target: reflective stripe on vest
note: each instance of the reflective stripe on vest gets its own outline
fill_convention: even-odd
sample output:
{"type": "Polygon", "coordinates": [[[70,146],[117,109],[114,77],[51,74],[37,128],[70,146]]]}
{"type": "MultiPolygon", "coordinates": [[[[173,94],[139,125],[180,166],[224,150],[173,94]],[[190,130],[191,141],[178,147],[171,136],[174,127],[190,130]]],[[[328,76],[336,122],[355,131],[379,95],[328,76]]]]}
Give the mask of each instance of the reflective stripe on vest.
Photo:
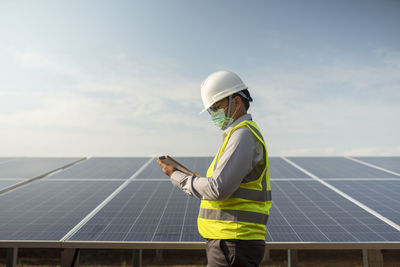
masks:
{"type": "Polygon", "coordinates": [[[199,232],[204,238],[215,239],[265,239],[266,231],[266,224],[268,220],[269,212],[271,205],[271,194],[268,170],[268,156],[264,140],[255,123],[251,121],[243,121],[233,128],[228,134],[213,160],[207,173],[207,177],[211,177],[215,169],[232,133],[237,129],[246,126],[263,145],[263,159],[243,178],[239,187],[227,200],[217,201],[202,200],[201,203],[198,221],[199,232]]]}
{"type": "Polygon", "coordinates": [[[240,198],[248,200],[257,201],[272,201],[271,190],[261,191],[253,190],[245,188],[239,188],[229,197],[234,198],[240,198]]]}
{"type": "Polygon", "coordinates": [[[239,221],[253,223],[262,224],[266,224],[268,220],[268,214],[263,214],[255,212],[239,210],[217,209],[204,209],[204,208],[200,210],[199,217],[202,218],[214,220],[231,221],[239,221]]]}

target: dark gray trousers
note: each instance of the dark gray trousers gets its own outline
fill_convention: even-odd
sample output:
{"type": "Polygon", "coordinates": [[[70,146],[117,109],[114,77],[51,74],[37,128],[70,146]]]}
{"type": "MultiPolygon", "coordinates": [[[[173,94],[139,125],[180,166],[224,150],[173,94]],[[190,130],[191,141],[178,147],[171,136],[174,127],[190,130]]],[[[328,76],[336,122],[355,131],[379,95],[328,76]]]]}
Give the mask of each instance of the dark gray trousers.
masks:
{"type": "Polygon", "coordinates": [[[238,240],[232,239],[224,240],[208,239],[206,242],[207,266],[210,267],[239,266],[241,267],[253,266],[259,266],[264,256],[265,250],[265,241],[261,240],[238,240]]]}

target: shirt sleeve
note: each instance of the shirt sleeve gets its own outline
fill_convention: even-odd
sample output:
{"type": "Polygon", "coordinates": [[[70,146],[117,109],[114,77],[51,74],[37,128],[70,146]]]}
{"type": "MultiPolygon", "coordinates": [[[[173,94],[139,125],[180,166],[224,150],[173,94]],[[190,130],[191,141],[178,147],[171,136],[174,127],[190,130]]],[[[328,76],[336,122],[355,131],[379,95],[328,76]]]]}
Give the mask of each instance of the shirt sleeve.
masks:
{"type": "Polygon", "coordinates": [[[209,200],[223,200],[229,198],[232,193],[236,191],[245,175],[252,170],[255,157],[260,158],[256,149],[255,138],[251,131],[245,127],[243,127],[234,131],[231,136],[224,151],[221,156],[219,161],[213,173],[212,177],[204,177],[188,176],[176,170],[171,176],[171,180],[174,185],[175,186],[181,189],[187,194],[200,199],[209,200]]]}

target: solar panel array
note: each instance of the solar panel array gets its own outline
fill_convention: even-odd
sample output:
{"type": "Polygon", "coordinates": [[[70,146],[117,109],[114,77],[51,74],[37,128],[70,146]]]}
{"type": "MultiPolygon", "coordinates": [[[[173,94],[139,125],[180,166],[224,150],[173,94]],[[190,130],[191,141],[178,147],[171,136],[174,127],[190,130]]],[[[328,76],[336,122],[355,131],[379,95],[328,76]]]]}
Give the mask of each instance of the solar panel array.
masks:
{"type": "Polygon", "coordinates": [[[69,165],[81,159],[79,158],[0,158],[0,180],[12,178],[25,179],[33,178],[47,173],[69,165]]]}
{"type": "MultiPolygon", "coordinates": [[[[169,178],[162,173],[155,158],[91,158],[84,160],[77,158],[0,158],[0,235],[0,242],[17,241],[47,241],[140,242],[172,242],[180,244],[205,241],[197,232],[197,218],[200,200],[186,195],[170,183],[169,178]]],[[[268,224],[267,242],[311,243],[371,243],[400,242],[400,157],[347,158],[343,157],[271,157],[269,161],[273,203],[268,224]]],[[[204,176],[212,157],[177,157],[178,161],[204,176]]]]}

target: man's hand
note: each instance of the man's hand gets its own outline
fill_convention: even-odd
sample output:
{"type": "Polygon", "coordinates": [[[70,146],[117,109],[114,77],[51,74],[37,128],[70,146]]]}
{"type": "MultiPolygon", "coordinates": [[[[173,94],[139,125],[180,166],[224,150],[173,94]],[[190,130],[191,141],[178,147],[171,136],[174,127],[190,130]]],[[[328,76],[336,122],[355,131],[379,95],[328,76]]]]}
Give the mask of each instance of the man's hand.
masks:
{"type": "Polygon", "coordinates": [[[172,165],[166,164],[159,160],[157,160],[157,162],[161,167],[163,172],[170,177],[171,177],[172,173],[176,170],[175,169],[172,165]]]}

